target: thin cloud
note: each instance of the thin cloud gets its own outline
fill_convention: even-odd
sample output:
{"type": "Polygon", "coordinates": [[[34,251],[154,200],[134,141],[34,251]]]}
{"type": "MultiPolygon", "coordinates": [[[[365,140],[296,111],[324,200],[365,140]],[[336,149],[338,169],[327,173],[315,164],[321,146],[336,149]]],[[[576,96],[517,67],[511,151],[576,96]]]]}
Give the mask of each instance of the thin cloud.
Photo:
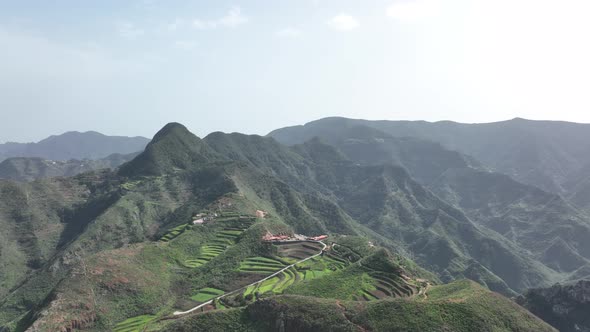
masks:
{"type": "Polygon", "coordinates": [[[194,27],[198,29],[213,29],[223,27],[230,28],[234,28],[241,25],[246,24],[249,20],[249,18],[243,15],[240,7],[232,7],[225,16],[218,19],[210,20],[206,20],[196,19],[192,22],[194,27]]]}
{"type": "Polygon", "coordinates": [[[405,22],[414,22],[429,18],[435,17],[440,14],[440,0],[403,0],[390,5],[387,9],[387,16],[405,22]]]}
{"type": "Polygon", "coordinates": [[[357,19],[350,15],[346,14],[340,14],[330,19],[327,23],[329,27],[335,30],[342,31],[348,31],[353,30],[359,27],[360,25],[357,19]]]}
{"type": "Polygon", "coordinates": [[[301,36],[302,32],[299,29],[291,27],[289,27],[276,31],[275,34],[276,36],[281,37],[293,38],[301,36]]]}

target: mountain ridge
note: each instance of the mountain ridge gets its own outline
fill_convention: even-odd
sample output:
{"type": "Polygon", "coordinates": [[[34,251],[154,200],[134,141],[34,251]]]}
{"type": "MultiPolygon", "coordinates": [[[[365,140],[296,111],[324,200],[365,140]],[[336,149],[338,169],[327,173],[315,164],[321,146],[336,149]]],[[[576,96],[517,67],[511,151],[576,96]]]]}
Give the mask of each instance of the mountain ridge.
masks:
{"type": "Polygon", "coordinates": [[[125,154],[134,153],[143,149],[150,139],[138,136],[133,137],[119,136],[109,136],[93,131],[81,132],[71,131],[58,135],[52,135],[38,142],[30,143],[22,143],[8,142],[0,145],[0,161],[13,157],[35,157],[52,160],[66,161],[72,159],[100,159],[115,153],[125,154]]]}
{"type": "Polygon", "coordinates": [[[520,119],[478,124],[467,124],[447,121],[443,122],[370,120],[360,120],[337,117],[317,120],[298,127],[289,127],[272,131],[269,135],[277,138],[280,142],[288,144],[298,143],[302,137],[297,137],[306,130],[339,126],[365,125],[397,137],[416,137],[441,143],[447,148],[469,155],[498,171],[509,175],[522,182],[540,187],[545,190],[564,194],[568,194],[568,189],[563,186],[575,176],[577,171],[590,163],[590,124],[585,124],[560,121],[541,121],[520,119]]]}
{"type": "Polygon", "coordinates": [[[49,160],[38,157],[12,157],[0,162],[0,178],[17,181],[31,181],[37,179],[51,177],[67,177],[95,170],[106,169],[113,169],[130,160],[139,154],[139,152],[122,155],[117,153],[108,156],[104,158],[91,160],[91,159],[80,160],[72,159],[65,161],[59,161],[49,160]]]}
{"type": "MultiPolygon", "coordinates": [[[[9,232],[0,240],[0,250],[15,253],[0,256],[0,263],[18,273],[0,281],[0,326],[9,331],[37,331],[84,328],[93,331],[109,330],[141,323],[153,329],[168,326],[167,313],[193,308],[207,292],[228,292],[249,283],[252,276],[244,271],[257,267],[266,271],[287,262],[289,253],[299,254],[311,248],[282,249],[261,240],[264,234],[328,234],[335,245],[330,252],[303,271],[316,281],[302,283],[300,274],[292,280],[298,286],[289,289],[300,294],[322,287],[326,281],[352,282],[359,287],[335,288],[323,295],[339,301],[382,301],[375,296],[414,296],[418,307],[430,296],[447,292],[427,286],[468,277],[508,296],[531,286],[550,284],[556,277],[555,272],[537,263],[528,253],[484,226],[474,222],[458,208],[442,200],[421,182],[413,178],[408,169],[415,169],[410,155],[401,154],[405,166],[379,162],[363,165],[320,139],[313,139],[292,147],[281,145],[271,138],[253,135],[212,133],[201,140],[180,124],[172,123],[162,128],[138,156],[114,171],[95,171],[68,178],[50,178],[20,184],[10,181],[0,181],[0,221],[9,232]],[[216,222],[193,225],[192,220],[203,214],[216,222]],[[51,196],[53,200],[46,201],[46,192],[63,192],[63,198],[51,196]],[[265,211],[267,216],[255,218],[259,211],[265,211]]],[[[511,313],[539,329],[552,330],[519,307],[509,313],[501,313],[508,303],[504,297],[485,291],[480,294],[496,310],[499,325],[518,326],[511,313]]],[[[235,297],[215,306],[247,308],[253,299],[274,299],[262,285],[258,295],[235,297]]],[[[412,141],[409,146],[436,150],[451,158],[450,170],[460,155],[426,143],[412,141]]],[[[442,172],[431,164],[416,173],[421,181],[433,183],[430,171],[442,172]]],[[[454,299],[425,306],[453,311],[454,299]]],[[[466,301],[464,309],[479,312],[478,302],[466,301]]],[[[464,293],[481,292],[465,285],[464,293]]],[[[447,291],[461,297],[461,288],[447,291]]],[[[458,166],[469,167],[470,163],[464,160],[458,166]]],[[[374,303],[389,308],[387,301],[374,303]]]]}

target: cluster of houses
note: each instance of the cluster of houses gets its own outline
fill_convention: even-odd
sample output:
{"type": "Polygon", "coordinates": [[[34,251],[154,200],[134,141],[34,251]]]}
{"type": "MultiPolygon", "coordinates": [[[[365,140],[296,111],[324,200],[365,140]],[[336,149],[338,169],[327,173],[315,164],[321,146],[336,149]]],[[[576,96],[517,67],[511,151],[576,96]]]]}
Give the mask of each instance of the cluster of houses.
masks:
{"type": "Polygon", "coordinates": [[[213,221],[218,215],[217,213],[207,214],[203,213],[199,213],[194,216],[192,221],[193,225],[197,225],[206,223],[207,222],[213,221]]]}

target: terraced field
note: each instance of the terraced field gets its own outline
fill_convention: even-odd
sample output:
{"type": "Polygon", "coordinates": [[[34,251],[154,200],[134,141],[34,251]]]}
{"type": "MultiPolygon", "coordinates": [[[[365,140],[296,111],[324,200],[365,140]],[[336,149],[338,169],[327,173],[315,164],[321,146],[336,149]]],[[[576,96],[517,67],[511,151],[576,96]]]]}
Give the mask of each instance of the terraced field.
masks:
{"type": "MultiPolygon", "coordinates": [[[[241,295],[245,298],[270,292],[277,294],[282,293],[285,289],[298,282],[318,278],[326,274],[343,269],[348,265],[347,261],[333,254],[325,253],[324,255],[312,258],[302,263],[297,264],[275,276],[260,283],[247,287],[241,295]]],[[[265,257],[252,257],[241,262],[239,270],[242,272],[264,274],[269,275],[288,266],[289,263],[293,263],[314,255],[318,254],[321,250],[323,246],[319,243],[307,242],[297,242],[299,243],[280,244],[276,245],[280,257],[276,259],[265,257]]]]}
{"type": "MultiPolygon", "coordinates": [[[[375,270],[370,267],[354,263],[360,259],[360,255],[345,246],[337,245],[322,255],[296,265],[295,272],[297,276],[296,281],[303,280],[313,280],[326,276],[330,276],[329,280],[321,282],[322,286],[316,288],[330,287],[330,283],[346,285],[351,279],[362,280],[362,283],[350,283],[354,286],[340,288],[332,294],[336,298],[364,301],[371,301],[388,297],[410,297],[419,293],[419,288],[412,280],[407,281],[400,276],[375,270]],[[355,268],[349,272],[354,273],[355,277],[344,274],[333,275],[334,272],[340,271],[350,266],[355,268]]],[[[300,242],[276,245],[278,254],[283,260],[294,259],[300,259],[318,251],[315,243],[300,242]]]]}
{"type": "Polygon", "coordinates": [[[159,239],[162,242],[167,242],[172,240],[177,237],[189,228],[191,226],[188,224],[183,224],[171,229],[159,239]]]}
{"type": "Polygon", "coordinates": [[[278,260],[265,257],[251,257],[240,263],[239,271],[243,272],[247,272],[265,274],[270,274],[283,268],[288,265],[278,260]]]}
{"type": "Polygon", "coordinates": [[[222,253],[227,247],[227,245],[215,244],[210,245],[206,245],[201,248],[201,255],[194,259],[185,260],[184,264],[186,267],[195,268],[205,264],[215,257],[222,253]]]}
{"type": "MultiPolygon", "coordinates": [[[[224,297],[214,300],[213,308],[223,308],[235,306],[244,306],[244,301],[251,301],[266,293],[280,294],[292,285],[304,281],[327,283],[336,282],[341,288],[339,295],[348,294],[345,298],[361,301],[371,301],[389,297],[410,297],[418,294],[419,288],[400,276],[375,270],[357,263],[352,263],[348,260],[349,254],[344,258],[339,251],[325,251],[321,255],[317,255],[323,247],[322,243],[304,242],[297,243],[276,244],[278,257],[250,257],[241,262],[238,270],[243,273],[272,277],[249,286],[237,293],[231,292],[231,298],[224,297]],[[346,287],[350,278],[363,281],[354,287],[346,287]],[[353,268],[349,272],[341,271],[347,268],[353,268]],[[304,260],[315,255],[315,257],[304,260]],[[274,275],[277,271],[281,272],[274,275]]],[[[206,288],[199,291],[192,299],[204,303],[224,294],[222,290],[206,288]]],[[[217,241],[225,241],[240,234],[234,230],[224,229],[218,232],[217,241]]],[[[221,249],[213,245],[203,252],[212,251],[211,256],[221,249]]]]}
{"type": "Polygon", "coordinates": [[[148,324],[149,324],[156,319],[156,315],[143,315],[141,316],[133,317],[126,320],[117,324],[114,329],[114,332],[139,332],[144,331],[148,324]]]}
{"type": "Polygon", "coordinates": [[[197,257],[184,261],[184,266],[191,268],[197,268],[207,263],[225,251],[230,246],[235,244],[240,234],[244,232],[252,224],[253,220],[240,220],[234,219],[235,220],[226,223],[230,225],[215,233],[215,238],[201,247],[201,254],[197,257]]]}
{"type": "MultiPolygon", "coordinates": [[[[175,315],[186,314],[207,305],[214,309],[224,309],[228,307],[240,307],[266,293],[281,294],[292,286],[303,289],[304,293],[297,291],[292,294],[313,295],[328,289],[336,288],[331,296],[339,298],[361,301],[371,301],[387,297],[409,297],[419,293],[419,288],[413,285],[411,280],[407,281],[400,276],[375,270],[357,263],[352,263],[346,258],[342,257],[340,251],[326,251],[319,255],[323,247],[322,243],[304,242],[297,243],[276,244],[279,257],[250,257],[241,262],[238,271],[247,274],[257,274],[262,275],[260,281],[240,290],[229,292],[227,296],[220,296],[224,293],[219,290],[203,289],[191,299],[204,303],[186,312],[174,312],[175,315]],[[309,281],[309,284],[298,284],[303,281],[309,281]],[[263,276],[272,276],[265,280],[263,276]]],[[[227,232],[219,233],[227,235],[236,233],[227,232]]]]}
{"type": "Polygon", "coordinates": [[[214,288],[204,288],[199,290],[196,294],[191,297],[192,300],[199,302],[206,302],[210,300],[223,294],[225,293],[223,292],[225,291],[214,288]]]}
{"type": "MultiPolygon", "coordinates": [[[[325,274],[342,269],[349,264],[346,260],[340,257],[335,253],[331,251],[327,251],[322,255],[309,260],[301,264],[297,264],[295,271],[298,280],[306,280],[320,277],[325,274]]],[[[279,256],[283,259],[288,260],[290,259],[298,261],[318,253],[322,249],[322,245],[320,243],[308,242],[299,242],[297,243],[281,244],[277,246],[279,256]]]]}
{"type": "Polygon", "coordinates": [[[360,266],[359,265],[356,273],[358,278],[363,282],[354,289],[349,289],[346,293],[350,294],[351,298],[356,301],[372,301],[390,297],[398,298],[399,297],[412,297],[419,293],[419,287],[412,284],[412,281],[407,281],[400,277],[393,274],[374,270],[360,266]]]}
{"type": "Polygon", "coordinates": [[[371,296],[378,299],[386,297],[409,297],[414,295],[418,293],[417,288],[407,282],[401,278],[396,278],[390,275],[380,272],[375,271],[369,273],[374,280],[374,285],[377,290],[369,291],[368,292],[371,296]]]}
{"type": "Polygon", "coordinates": [[[299,242],[295,243],[292,243],[275,245],[278,251],[278,255],[281,257],[285,257],[292,258],[298,261],[318,253],[322,249],[322,245],[318,243],[308,242],[299,242]]]}
{"type": "Polygon", "coordinates": [[[272,278],[268,279],[261,283],[254,285],[250,286],[241,294],[245,297],[249,295],[262,294],[269,292],[277,293],[282,293],[284,289],[285,289],[300,279],[295,269],[292,267],[282,272],[278,275],[272,278]]]}
{"type": "Polygon", "coordinates": [[[297,272],[302,280],[308,280],[321,277],[322,276],[342,269],[348,265],[347,263],[334,259],[327,255],[317,257],[309,260],[301,264],[296,265],[297,272]]]}

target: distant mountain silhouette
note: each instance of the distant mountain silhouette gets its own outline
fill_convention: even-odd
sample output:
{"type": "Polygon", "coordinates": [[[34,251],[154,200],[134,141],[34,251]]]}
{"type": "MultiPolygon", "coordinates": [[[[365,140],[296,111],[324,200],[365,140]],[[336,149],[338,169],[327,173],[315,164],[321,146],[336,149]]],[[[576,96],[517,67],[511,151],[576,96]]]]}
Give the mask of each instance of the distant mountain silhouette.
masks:
{"type": "Polygon", "coordinates": [[[94,131],[82,132],[71,131],[60,135],[54,135],[47,138],[36,143],[17,143],[9,142],[4,144],[0,144],[0,161],[8,158],[19,157],[35,157],[57,161],[65,161],[73,159],[83,160],[84,159],[101,159],[115,153],[126,154],[137,152],[143,150],[150,140],[146,138],[142,137],[108,136],[94,131]]]}
{"type": "Polygon", "coordinates": [[[65,161],[59,161],[45,159],[37,157],[14,157],[6,159],[0,163],[0,179],[6,179],[18,181],[30,181],[43,178],[62,176],[71,176],[90,171],[102,169],[113,169],[130,160],[139,154],[139,152],[128,154],[113,154],[101,159],[93,160],[87,159],[81,160],[73,159],[65,161]]]}
{"type": "Polygon", "coordinates": [[[419,121],[376,121],[331,117],[311,122],[301,126],[295,126],[274,130],[269,135],[282,143],[290,145],[301,143],[313,136],[329,135],[333,131],[360,126],[371,127],[391,136],[400,138],[407,137],[429,140],[437,143],[448,149],[457,151],[470,156],[486,165],[489,169],[506,174],[523,183],[536,186],[547,191],[556,193],[572,198],[572,202],[582,209],[588,209],[590,205],[588,178],[590,178],[590,124],[585,124],[557,121],[538,121],[519,118],[500,122],[477,124],[467,124],[448,121],[433,122],[419,121]]]}

